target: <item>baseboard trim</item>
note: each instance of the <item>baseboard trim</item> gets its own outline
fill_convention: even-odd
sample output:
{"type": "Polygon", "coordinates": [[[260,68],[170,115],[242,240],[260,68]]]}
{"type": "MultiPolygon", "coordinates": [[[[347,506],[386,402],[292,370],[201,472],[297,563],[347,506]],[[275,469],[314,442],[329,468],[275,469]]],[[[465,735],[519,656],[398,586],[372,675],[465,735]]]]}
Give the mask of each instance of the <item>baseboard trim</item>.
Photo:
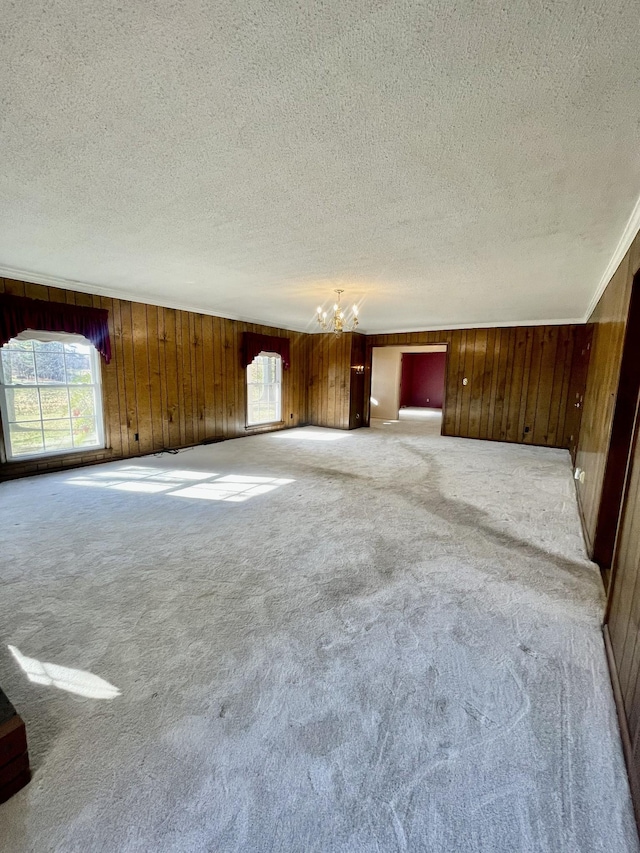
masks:
{"type": "Polygon", "coordinates": [[[624,757],[637,827],[640,836],[640,782],[634,765],[632,743],[624,708],[624,703],[609,631],[607,623],[602,628],[608,665],[619,725],[624,757]]]}

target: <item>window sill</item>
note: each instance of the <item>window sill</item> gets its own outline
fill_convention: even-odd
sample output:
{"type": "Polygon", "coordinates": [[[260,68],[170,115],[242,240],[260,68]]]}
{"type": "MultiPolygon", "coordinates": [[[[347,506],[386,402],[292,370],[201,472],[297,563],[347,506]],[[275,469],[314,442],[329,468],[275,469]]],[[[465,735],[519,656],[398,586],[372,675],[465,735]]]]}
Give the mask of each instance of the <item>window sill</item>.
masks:
{"type": "Polygon", "coordinates": [[[17,466],[27,464],[34,464],[41,461],[44,462],[51,460],[72,458],[102,453],[109,448],[94,445],[83,449],[75,448],[69,451],[61,451],[43,454],[26,455],[12,458],[6,458],[3,464],[9,466],[17,466]]]}
{"type": "Polygon", "coordinates": [[[267,422],[258,424],[250,425],[245,426],[245,431],[250,432],[268,429],[268,428],[281,427],[285,425],[285,420],[278,420],[280,421],[267,422]]]}

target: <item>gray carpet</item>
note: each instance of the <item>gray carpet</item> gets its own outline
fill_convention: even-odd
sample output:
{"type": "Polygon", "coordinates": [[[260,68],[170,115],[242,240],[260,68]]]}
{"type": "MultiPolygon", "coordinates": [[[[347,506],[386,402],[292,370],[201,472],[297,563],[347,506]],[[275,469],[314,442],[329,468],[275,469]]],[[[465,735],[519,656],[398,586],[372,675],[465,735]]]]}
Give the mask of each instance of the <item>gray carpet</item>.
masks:
{"type": "Polygon", "coordinates": [[[604,597],[597,569],[585,559],[567,452],[439,437],[428,421],[383,424],[351,433],[308,428],[2,485],[1,684],[26,720],[35,774],[29,787],[0,808],[1,851],[424,851],[579,853],[639,851],[600,629],[604,597]]]}

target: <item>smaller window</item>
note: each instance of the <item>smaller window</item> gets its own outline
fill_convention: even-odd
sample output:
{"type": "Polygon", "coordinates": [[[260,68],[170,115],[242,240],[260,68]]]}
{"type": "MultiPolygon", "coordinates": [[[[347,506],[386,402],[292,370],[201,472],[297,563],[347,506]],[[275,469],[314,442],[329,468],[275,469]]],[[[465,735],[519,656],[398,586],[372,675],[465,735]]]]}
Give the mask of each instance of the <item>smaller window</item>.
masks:
{"type": "Polygon", "coordinates": [[[246,376],[247,388],[247,426],[253,426],[281,421],[281,391],[282,359],[280,355],[260,353],[247,368],[246,376]]]}
{"type": "Polygon", "coordinates": [[[85,339],[63,334],[34,333],[50,340],[12,339],[0,349],[0,405],[7,458],[11,460],[76,452],[89,448],[104,447],[100,381],[100,367],[96,349],[85,339]]]}

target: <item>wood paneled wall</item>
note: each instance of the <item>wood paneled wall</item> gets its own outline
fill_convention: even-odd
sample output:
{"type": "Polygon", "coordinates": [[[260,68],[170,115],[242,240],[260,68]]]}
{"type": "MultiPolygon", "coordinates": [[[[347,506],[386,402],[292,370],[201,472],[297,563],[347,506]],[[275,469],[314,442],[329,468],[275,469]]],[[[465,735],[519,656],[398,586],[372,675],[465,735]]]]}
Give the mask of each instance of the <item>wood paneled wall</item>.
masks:
{"type": "Polygon", "coordinates": [[[635,802],[636,814],[640,818],[640,581],[640,418],[636,415],[636,426],[625,499],[623,507],[614,563],[614,572],[606,630],[609,642],[610,663],[612,670],[630,780],[635,802]]]}
{"type": "Polygon", "coordinates": [[[533,444],[554,447],[566,447],[568,442],[565,425],[568,403],[571,393],[571,369],[576,327],[568,325],[458,330],[367,336],[368,351],[374,346],[440,344],[448,344],[446,388],[443,412],[443,431],[445,435],[533,444]]]}
{"type": "Polygon", "coordinates": [[[640,233],[604,292],[588,323],[593,332],[590,362],[576,463],[585,473],[584,483],[576,483],[585,537],[591,552],[598,551],[603,537],[602,526],[607,524],[617,528],[605,627],[605,637],[621,728],[624,749],[637,819],[640,827],[640,396],[637,385],[637,361],[640,357],[640,339],[635,332],[626,333],[631,319],[631,330],[637,322],[638,281],[633,278],[640,274],[640,233]],[[611,471],[618,472],[618,481],[625,472],[621,514],[616,518],[619,502],[611,506],[611,471]],[[621,418],[634,420],[632,431],[622,441],[621,418]],[[630,382],[629,365],[635,375],[636,383],[630,382]]]}
{"type": "Polygon", "coordinates": [[[358,366],[365,366],[367,337],[359,333],[346,333],[338,338],[329,333],[310,335],[308,339],[309,379],[308,411],[310,423],[321,426],[342,429],[353,429],[366,425],[364,397],[365,377],[354,369],[358,366]]]}
{"type": "Polygon", "coordinates": [[[640,266],[640,238],[639,234],[604,292],[588,322],[593,328],[590,363],[576,461],[576,465],[585,472],[584,482],[577,485],[579,502],[585,537],[591,554],[595,539],[619,381],[623,346],[628,315],[633,277],[640,266]]]}
{"type": "Polygon", "coordinates": [[[245,428],[245,385],[239,355],[241,333],[245,330],[290,337],[292,350],[292,370],[284,372],[282,428],[310,423],[344,430],[368,423],[371,352],[372,346],[447,343],[448,350],[443,429],[445,435],[528,443],[557,447],[567,447],[566,422],[575,326],[551,326],[461,330],[370,336],[348,333],[339,338],[329,334],[308,335],[193,313],[10,280],[0,280],[0,288],[21,295],[108,308],[114,355],[111,365],[103,365],[103,388],[107,449],[76,455],[0,465],[0,479],[98,461],[130,457],[255,432],[245,428]],[[367,370],[358,378],[353,368],[364,361],[367,370]]]}
{"type": "Polygon", "coordinates": [[[349,429],[351,376],[351,358],[353,333],[346,333],[339,337],[329,333],[312,334],[308,338],[309,376],[308,407],[309,421],[319,426],[343,429],[349,429]]]}
{"type": "Polygon", "coordinates": [[[1,464],[0,479],[106,460],[131,457],[165,449],[184,447],[205,441],[251,434],[261,430],[297,426],[307,422],[307,335],[205,315],[0,278],[0,290],[24,296],[108,309],[113,356],[109,366],[102,359],[103,403],[107,449],[68,456],[1,464]],[[240,362],[241,335],[244,330],[290,338],[291,345],[291,368],[283,373],[283,423],[277,427],[245,429],[245,374],[240,362]]]}
{"type": "Polygon", "coordinates": [[[367,350],[366,345],[366,336],[355,332],[352,336],[351,356],[349,425],[350,430],[365,426],[365,374],[363,370],[365,367],[367,350]]]}

